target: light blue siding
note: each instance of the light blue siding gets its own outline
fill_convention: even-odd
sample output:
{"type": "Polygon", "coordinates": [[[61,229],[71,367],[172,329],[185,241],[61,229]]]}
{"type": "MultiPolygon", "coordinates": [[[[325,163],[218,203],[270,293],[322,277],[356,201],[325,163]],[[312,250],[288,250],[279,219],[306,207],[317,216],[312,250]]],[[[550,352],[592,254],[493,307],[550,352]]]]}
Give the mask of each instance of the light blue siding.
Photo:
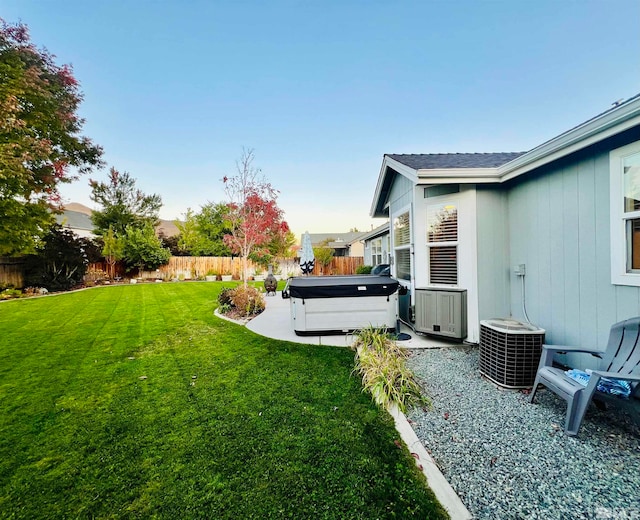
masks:
{"type": "Polygon", "coordinates": [[[405,207],[413,202],[413,197],[414,185],[412,181],[401,175],[397,175],[394,180],[393,184],[390,191],[389,198],[390,216],[397,211],[405,207]]]}
{"type": "Polygon", "coordinates": [[[365,243],[364,256],[364,264],[367,265],[375,266],[372,259],[372,243],[376,240],[381,240],[382,250],[381,249],[382,257],[382,263],[387,263],[389,254],[389,233],[388,231],[383,234],[372,239],[368,239],[365,243]]]}
{"type": "MultiPolygon", "coordinates": [[[[547,330],[546,342],[556,344],[599,346],[606,344],[610,327],[615,322],[640,314],[640,287],[612,286],[610,279],[609,182],[609,162],[608,149],[583,154],[573,161],[568,161],[524,179],[519,179],[508,189],[509,257],[511,265],[526,263],[526,302],[528,314],[531,321],[547,330]]],[[[511,273],[511,314],[518,319],[523,318],[520,281],[511,273]]]]}
{"type": "Polygon", "coordinates": [[[510,297],[508,221],[507,216],[508,210],[506,193],[502,190],[491,187],[478,186],[476,195],[477,211],[478,285],[478,312],[480,320],[501,317],[509,316],[510,308],[509,303],[510,297]]]}

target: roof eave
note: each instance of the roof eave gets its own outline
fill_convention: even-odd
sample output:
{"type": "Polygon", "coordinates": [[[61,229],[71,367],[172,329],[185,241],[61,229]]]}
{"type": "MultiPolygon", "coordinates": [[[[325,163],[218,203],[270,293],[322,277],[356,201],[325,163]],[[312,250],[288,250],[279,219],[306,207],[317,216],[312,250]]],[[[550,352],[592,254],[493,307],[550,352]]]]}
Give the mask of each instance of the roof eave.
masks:
{"type": "Polygon", "coordinates": [[[457,168],[455,169],[423,169],[417,171],[417,176],[419,180],[419,184],[431,184],[470,183],[478,184],[479,183],[496,183],[500,182],[500,176],[498,172],[498,168],[457,168]]]}
{"type": "Polygon", "coordinates": [[[361,236],[359,240],[363,242],[382,236],[389,233],[389,223],[387,222],[386,224],[375,229],[368,233],[361,236]]]}
{"type": "Polygon", "coordinates": [[[385,182],[389,175],[394,175],[388,170],[392,169],[395,173],[400,174],[410,179],[413,183],[417,183],[418,178],[415,170],[393,159],[386,155],[384,155],[370,211],[370,217],[377,218],[388,217],[388,207],[386,197],[385,184],[391,184],[385,182]]]}
{"type": "Polygon", "coordinates": [[[392,174],[389,170],[394,170],[393,174],[401,174],[411,180],[414,184],[449,184],[453,183],[468,184],[497,183],[506,182],[519,176],[634,127],[640,125],[640,95],[548,141],[512,160],[496,168],[423,169],[415,170],[385,155],[382,164],[370,213],[370,217],[388,217],[388,203],[386,199],[390,185],[387,177],[392,174]]]}

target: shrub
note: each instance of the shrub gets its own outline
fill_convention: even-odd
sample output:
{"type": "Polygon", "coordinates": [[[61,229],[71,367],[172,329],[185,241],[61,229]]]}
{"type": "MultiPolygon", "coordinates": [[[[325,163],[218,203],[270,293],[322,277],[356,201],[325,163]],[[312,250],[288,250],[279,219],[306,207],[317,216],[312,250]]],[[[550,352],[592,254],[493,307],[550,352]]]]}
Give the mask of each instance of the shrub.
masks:
{"type": "Polygon", "coordinates": [[[373,266],[365,265],[361,265],[356,268],[356,274],[371,274],[371,269],[372,271],[373,266]]]}
{"type": "Polygon", "coordinates": [[[19,290],[11,288],[7,288],[1,291],[0,292],[0,300],[4,300],[9,299],[18,298],[22,296],[22,292],[19,290]]]}
{"type": "Polygon", "coordinates": [[[171,255],[169,250],[164,248],[160,240],[155,234],[154,227],[148,224],[141,228],[127,227],[124,242],[123,256],[128,272],[136,268],[140,271],[145,270],[156,270],[159,266],[167,264],[171,255]]]}
{"type": "Polygon", "coordinates": [[[217,297],[219,311],[224,314],[231,314],[235,317],[247,317],[254,316],[261,313],[265,307],[265,302],[263,294],[257,289],[251,286],[244,287],[243,285],[233,288],[224,288],[217,297]]]}
{"type": "Polygon", "coordinates": [[[265,307],[265,302],[264,297],[255,287],[249,286],[239,286],[234,289],[232,295],[231,294],[232,305],[241,316],[253,316],[261,313],[265,307]]]}
{"type": "Polygon", "coordinates": [[[25,264],[24,281],[26,286],[44,287],[50,290],[67,290],[81,283],[86,272],[88,264],[88,260],[84,249],[85,243],[71,232],[58,225],[54,225],[37,249],[36,254],[27,256],[25,264]]]}
{"type": "Polygon", "coordinates": [[[218,304],[221,306],[225,305],[230,307],[232,304],[232,300],[231,296],[234,289],[232,288],[227,287],[227,288],[222,289],[217,298],[218,304]]]}
{"type": "Polygon", "coordinates": [[[382,408],[386,408],[391,404],[396,404],[401,411],[405,413],[408,407],[429,405],[428,397],[422,395],[420,385],[412,372],[406,365],[405,360],[407,355],[383,329],[368,327],[355,333],[353,347],[356,351],[354,372],[362,377],[363,390],[370,393],[374,402],[382,408]]]}

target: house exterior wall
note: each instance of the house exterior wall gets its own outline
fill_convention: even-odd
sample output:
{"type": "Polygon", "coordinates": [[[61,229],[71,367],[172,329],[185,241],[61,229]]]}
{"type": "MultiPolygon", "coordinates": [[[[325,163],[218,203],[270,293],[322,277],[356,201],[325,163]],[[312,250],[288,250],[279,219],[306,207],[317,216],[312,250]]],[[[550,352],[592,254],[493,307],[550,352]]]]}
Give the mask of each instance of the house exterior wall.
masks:
{"type": "MultiPolygon", "coordinates": [[[[527,313],[531,321],[545,329],[547,343],[596,347],[606,345],[610,328],[613,323],[640,314],[640,288],[611,284],[611,259],[609,217],[610,199],[609,151],[626,143],[618,139],[583,151],[514,183],[508,190],[509,266],[526,264],[525,288],[527,313]]],[[[509,270],[511,315],[519,319],[523,318],[521,281],[509,270]]],[[[583,357],[581,361],[589,367],[590,357],[583,357]]]]}
{"type": "Polygon", "coordinates": [[[391,251],[393,255],[393,222],[395,217],[409,209],[410,213],[411,223],[412,281],[399,280],[402,284],[409,287],[411,295],[411,304],[415,305],[415,288],[429,287],[429,262],[427,246],[427,205],[453,201],[458,209],[458,283],[455,287],[467,290],[467,306],[468,334],[466,340],[472,342],[479,342],[479,305],[477,277],[477,250],[478,244],[476,212],[477,198],[475,185],[460,186],[460,192],[426,199],[423,185],[414,185],[412,181],[399,175],[395,179],[390,191],[389,199],[390,203],[389,212],[391,224],[391,251]]]}
{"type": "Polygon", "coordinates": [[[411,204],[413,201],[413,192],[414,185],[409,179],[401,175],[397,175],[390,190],[389,197],[390,215],[400,210],[404,207],[411,204]]]}
{"type": "Polygon", "coordinates": [[[458,262],[458,282],[455,287],[467,290],[467,314],[468,330],[467,341],[477,343],[479,339],[477,266],[477,223],[476,212],[477,198],[475,185],[468,185],[460,186],[460,191],[456,193],[429,198],[424,198],[424,186],[419,185],[415,187],[415,200],[412,223],[413,227],[414,258],[414,288],[437,287],[429,284],[429,259],[427,243],[427,205],[451,202],[456,205],[458,214],[458,244],[457,248],[458,262]]]}
{"type": "Polygon", "coordinates": [[[367,265],[376,266],[372,259],[372,242],[377,240],[381,241],[382,260],[383,259],[382,263],[387,263],[389,259],[390,243],[390,235],[388,231],[383,234],[366,240],[363,245],[364,249],[364,264],[367,265]]]}
{"type": "Polygon", "coordinates": [[[372,261],[371,250],[371,240],[367,240],[364,245],[364,252],[363,257],[364,261],[364,265],[368,265],[372,266],[373,265],[372,261]]]}
{"type": "Polygon", "coordinates": [[[349,255],[347,256],[354,257],[363,257],[364,255],[364,246],[361,241],[351,242],[349,249],[349,255]]]}
{"type": "Polygon", "coordinates": [[[478,304],[479,320],[501,317],[508,317],[510,313],[510,286],[511,266],[510,268],[508,201],[506,190],[490,185],[478,185],[476,194],[477,200],[478,288],[478,304]]]}
{"type": "MultiPolygon", "coordinates": [[[[401,175],[396,175],[389,193],[390,242],[390,250],[392,258],[394,254],[394,234],[393,227],[395,218],[408,210],[410,214],[411,224],[411,237],[410,239],[412,251],[413,248],[415,233],[413,222],[414,185],[412,181],[401,175]]],[[[412,293],[413,285],[410,281],[404,280],[400,280],[401,284],[409,288],[412,293]]],[[[395,273],[395,265],[392,265],[391,272],[393,276],[395,273]]],[[[415,270],[415,262],[411,267],[415,270]]]]}

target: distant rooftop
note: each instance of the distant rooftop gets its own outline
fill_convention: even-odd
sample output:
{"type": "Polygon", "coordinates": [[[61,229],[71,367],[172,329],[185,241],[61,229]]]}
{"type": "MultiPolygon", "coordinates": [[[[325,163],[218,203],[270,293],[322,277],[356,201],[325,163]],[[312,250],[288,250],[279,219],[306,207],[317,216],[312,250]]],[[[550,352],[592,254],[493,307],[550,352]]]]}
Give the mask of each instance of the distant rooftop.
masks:
{"type": "Polygon", "coordinates": [[[68,228],[92,232],[93,230],[93,224],[89,215],[78,211],[64,210],[63,214],[56,214],[55,217],[58,224],[68,228]]]}
{"type": "Polygon", "coordinates": [[[366,232],[347,232],[345,233],[309,233],[312,245],[317,246],[327,240],[329,241],[327,246],[336,249],[345,248],[352,243],[359,239],[366,232]]]}
{"type": "Polygon", "coordinates": [[[385,154],[390,158],[399,162],[404,165],[416,170],[427,169],[447,169],[470,168],[495,168],[512,161],[526,152],[500,152],[498,153],[449,153],[427,154],[385,154]]]}

